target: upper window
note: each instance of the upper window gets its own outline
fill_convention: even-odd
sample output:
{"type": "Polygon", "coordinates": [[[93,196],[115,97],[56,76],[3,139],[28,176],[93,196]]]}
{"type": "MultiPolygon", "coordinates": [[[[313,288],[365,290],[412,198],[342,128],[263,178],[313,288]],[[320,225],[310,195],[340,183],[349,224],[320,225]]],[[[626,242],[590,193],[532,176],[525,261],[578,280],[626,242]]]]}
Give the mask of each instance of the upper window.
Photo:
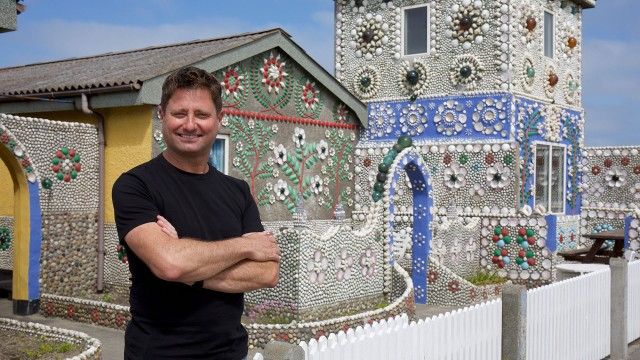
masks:
{"type": "Polygon", "coordinates": [[[412,55],[428,53],[429,39],[429,6],[419,5],[421,6],[416,6],[404,8],[403,14],[403,43],[404,55],[412,55]]]}
{"type": "Polygon", "coordinates": [[[228,174],[229,144],[229,135],[217,135],[216,139],[212,147],[209,157],[209,161],[216,169],[225,174],[228,174]]]}
{"type": "Polygon", "coordinates": [[[554,17],[553,13],[545,11],[544,16],[544,54],[546,57],[553,58],[554,46],[554,17]]]}
{"type": "Polygon", "coordinates": [[[541,144],[536,144],[535,183],[535,205],[541,205],[550,213],[564,213],[565,209],[565,155],[566,149],[564,146],[541,144]]]}

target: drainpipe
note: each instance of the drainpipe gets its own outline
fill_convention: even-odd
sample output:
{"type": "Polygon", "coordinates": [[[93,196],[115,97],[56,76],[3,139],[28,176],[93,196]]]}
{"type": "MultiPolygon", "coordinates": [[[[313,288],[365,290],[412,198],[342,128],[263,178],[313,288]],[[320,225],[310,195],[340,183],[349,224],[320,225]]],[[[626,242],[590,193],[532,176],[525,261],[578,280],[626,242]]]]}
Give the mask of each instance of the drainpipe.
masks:
{"type": "MultiPolygon", "coordinates": [[[[106,142],[105,143],[104,126],[104,116],[90,108],[87,96],[85,93],[81,93],[80,110],[85,114],[94,116],[97,121],[98,140],[99,144],[98,149],[98,153],[99,173],[98,178],[99,182],[98,215],[98,227],[97,272],[97,292],[102,293],[104,289],[104,257],[105,253],[104,246],[104,189],[105,167],[104,155],[106,142]]],[[[76,103],[76,108],[78,107],[76,103]]]]}

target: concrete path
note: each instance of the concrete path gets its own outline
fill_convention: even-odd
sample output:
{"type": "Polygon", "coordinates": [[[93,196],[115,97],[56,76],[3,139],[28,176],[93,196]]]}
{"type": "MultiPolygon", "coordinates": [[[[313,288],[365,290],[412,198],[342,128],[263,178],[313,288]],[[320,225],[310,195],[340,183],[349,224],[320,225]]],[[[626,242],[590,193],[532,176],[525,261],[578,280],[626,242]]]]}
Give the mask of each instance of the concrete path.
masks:
{"type": "Polygon", "coordinates": [[[121,360],[123,357],[124,341],[124,331],[82,323],[65,320],[64,319],[44,317],[38,314],[27,316],[14,315],[12,311],[12,302],[4,298],[0,300],[0,317],[13,319],[26,322],[35,322],[54,327],[79,331],[88,335],[101,341],[103,346],[103,360],[121,360]]]}

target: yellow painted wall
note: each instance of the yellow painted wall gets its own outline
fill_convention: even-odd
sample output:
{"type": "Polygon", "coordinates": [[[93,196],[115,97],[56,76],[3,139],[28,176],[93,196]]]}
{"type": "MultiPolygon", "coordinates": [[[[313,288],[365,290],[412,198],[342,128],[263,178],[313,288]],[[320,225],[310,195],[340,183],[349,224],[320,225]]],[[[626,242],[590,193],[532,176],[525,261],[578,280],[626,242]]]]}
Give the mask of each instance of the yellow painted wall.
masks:
{"type": "Polygon", "coordinates": [[[0,216],[13,216],[14,210],[14,185],[8,169],[4,162],[0,160],[0,216]]]}
{"type": "MultiPolygon", "coordinates": [[[[145,105],[128,107],[97,110],[105,117],[105,138],[106,142],[105,155],[105,223],[115,223],[111,195],[111,189],[116,179],[124,172],[138,165],[151,159],[152,151],[152,130],[153,106],[145,105]]],[[[58,112],[26,114],[20,116],[27,116],[67,121],[75,121],[95,124],[95,118],[84,114],[78,111],[58,112]]],[[[4,177],[0,173],[0,181],[4,184],[4,177]]]]}

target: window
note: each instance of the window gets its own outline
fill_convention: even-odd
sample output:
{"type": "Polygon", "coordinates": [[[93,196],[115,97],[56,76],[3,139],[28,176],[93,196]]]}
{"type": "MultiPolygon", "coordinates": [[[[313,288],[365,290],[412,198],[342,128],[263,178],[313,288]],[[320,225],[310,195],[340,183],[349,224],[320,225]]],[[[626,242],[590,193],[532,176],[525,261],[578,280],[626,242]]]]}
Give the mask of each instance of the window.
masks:
{"type": "Polygon", "coordinates": [[[403,43],[404,55],[412,55],[428,53],[429,39],[429,7],[424,5],[404,8],[403,17],[403,43]]]}
{"type": "Polygon", "coordinates": [[[544,16],[544,54],[546,57],[553,58],[554,46],[554,16],[552,13],[545,11],[544,16]]]}
{"type": "Polygon", "coordinates": [[[229,135],[218,135],[212,147],[209,157],[209,162],[217,169],[224,174],[228,174],[229,144],[229,135]]]}
{"type": "Polygon", "coordinates": [[[566,149],[564,146],[543,144],[536,144],[535,182],[535,205],[542,205],[550,213],[564,213],[565,197],[565,155],[566,149]]]}

